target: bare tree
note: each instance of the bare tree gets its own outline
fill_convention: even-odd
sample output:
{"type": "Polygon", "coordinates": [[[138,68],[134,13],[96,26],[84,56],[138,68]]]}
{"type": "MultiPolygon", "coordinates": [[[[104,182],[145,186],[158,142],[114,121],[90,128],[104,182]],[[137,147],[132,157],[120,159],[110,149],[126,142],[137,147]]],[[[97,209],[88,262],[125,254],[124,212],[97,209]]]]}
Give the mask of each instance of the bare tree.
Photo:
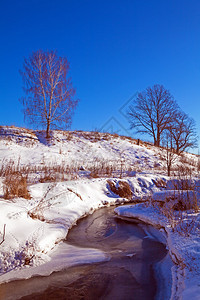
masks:
{"type": "Polygon", "coordinates": [[[178,156],[177,155],[174,150],[173,145],[173,138],[171,133],[169,133],[171,132],[167,130],[164,132],[163,143],[164,148],[161,155],[163,160],[166,162],[168,176],[172,175],[171,174],[171,169],[173,164],[176,160],[178,156]]]}
{"type": "Polygon", "coordinates": [[[173,146],[176,150],[176,153],[179,154],[189,148],[192,148],[197,147],[197,139],[196,128],[194,120],[192,118],[188,117],[188,115],[181,111],[179,111],[176,115],[173,122],[169,128],[168,128],[172,136],[173,140],[173,146]]]}
{"type": "Polygon", "coordinates": [[[165,89],[163,85],[159,85],[157,84],[152,87],[148,87],[144,92],[138,93],[137,97],[135,100],[133,105],[129,107],[128,115],[130,120],[131,128],[136,128],[138,133],[144,133],[148,134],[153,137],[154,141],[154,145],[160,146],[161,137],[164,131],[169,125],[173,121],[174,115],[178,107],[173,97],[167,89],[165,89]]]}
{"type": "Polygon", "coordinates": [[[67,59],[63,57],[59,57],[55,51],[45,51],[39,50],[32,53],[28,59],[24,58],[23,70],[19,72],[22,76],[24,84],[24,90],[27,96],[21,99],[24,107],[24,116],[30,124],[33,124],[37,126],[41,125],[46,128],[46,137],[50,138],[50,128],[66,128],[70,125],[72,114],[79,100],[74,99],[75,93],[75,89],[72,87],[71,78],[66,78],[69,70],[69,64],[67,59]]]}

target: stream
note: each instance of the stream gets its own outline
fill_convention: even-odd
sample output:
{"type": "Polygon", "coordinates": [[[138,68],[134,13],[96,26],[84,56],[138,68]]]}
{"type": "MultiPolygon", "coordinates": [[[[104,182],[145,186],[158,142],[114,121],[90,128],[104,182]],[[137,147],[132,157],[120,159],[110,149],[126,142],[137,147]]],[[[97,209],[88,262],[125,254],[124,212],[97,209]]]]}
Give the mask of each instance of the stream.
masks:
{"type": "MultiPolygon", "coordinates": [[[[82,299],[93,300],[101,299],[124,300],[134,299],[135,300],[145,300],[158,299],[157,295],[164,278],[156,271],[156,267],[168,253],[165,247],[165,245],[154,239],[149,238],[147,234],[149,226],[144,224],[129,221],[118,218],[114,213],[114,207],[109,207],[100,209],[88,216],[78,221],[76,226],[71,229],[68,234],[65,243],[83,248],[95,248],[103,251],[106,255],[107,259],[101,262],[88,264],[83,263],[54,273],[47,277],[41,276],[34,277],[26,280],[18,280],[2,285],[6,296],[6,289],[13,292],[12,296],[7,295],[6,300],[20,299],[23,300],[55,300],[59,299],[76,300],[82,299]],[[26,293],[19,296],[19,291],[27,291],[31,285],[30,294],[26,293]],[[18,294],[16,299],[13,294],[18,294]]],[[[158,294],[162,294],[160,290],[158,294]]]]}

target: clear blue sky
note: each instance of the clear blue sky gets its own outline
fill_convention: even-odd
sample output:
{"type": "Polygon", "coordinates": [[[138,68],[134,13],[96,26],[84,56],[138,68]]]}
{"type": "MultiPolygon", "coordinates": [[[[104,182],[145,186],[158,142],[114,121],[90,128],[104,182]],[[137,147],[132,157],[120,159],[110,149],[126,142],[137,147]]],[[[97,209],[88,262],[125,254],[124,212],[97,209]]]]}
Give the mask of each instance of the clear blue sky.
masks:
{"type": "Polygon", "coordinates": [[[119,110],[135,92],[143,90],[148,86],[157,83],[162,84],[171,91],[181,108],[195,119],[200,134],[200,0],[106,0],[11,0],[6,1],[0,0],[0,99],[1,103],[0,116],[0,124],[9,125],[24,126],[23,116],[18,99],[23,95],[21,78],[18,71],[22,66],[24,57],[39,49],[57,50],[59,55],[67,57],[70,63],[71,69],[70,74],[80,102],[73,119],[72,129],[93,130],[101,127],[110,119],[119,125],[128,128],[128,123],[119,110]]]}

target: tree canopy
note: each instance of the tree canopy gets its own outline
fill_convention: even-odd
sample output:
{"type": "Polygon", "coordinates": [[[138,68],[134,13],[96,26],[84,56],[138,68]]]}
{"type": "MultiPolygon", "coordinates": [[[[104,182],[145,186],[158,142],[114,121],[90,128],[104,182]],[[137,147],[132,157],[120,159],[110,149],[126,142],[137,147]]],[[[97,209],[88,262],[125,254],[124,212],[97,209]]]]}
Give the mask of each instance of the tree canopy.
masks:
{"type": "Polygon", "coordinates": [[[170,139],[175,149],[177,154],[179,154],[184,151],[188,148],[195,147],[197,143],[197,137],[196,132],[195,123],[193,119],[189,117],[182,111],[180,109],[170,92],[162,85],[157,84],[152,87],[148,87],[142,92],[138,93],[133,103],[129,108],[128,113],[129,120],[131,125],[131,128],[136,130],[139,133],[145,133],[153,137],[154,145],[159,146],[162,138],[165,138],[166,134],[171,136],[170,139]]]}
{"type": "Polygon", "coordinates": [[[58,56],[56,51],[47,51],[39,50],[32,53],[29,57],[24,59],[23,69],[20,71],[24,84],[23,88],[26,94],[26,97],[21,98],[24,108],[24,116],[28,123],[33,124],[37,127],[41,126],[46,128],[46,137],[50,138],[50,128],[67,129],[70,125],[73,112],[79,100],[75,99],[75,90],[72,85],[71,78],[67,77],[69,70],[69,63],[67,58],[58,56]]]}
{"type": "Polygon", "coordinates": [[[143,92],[139,92],[133,104],[129,108],[128,114],[131,125],[131,129],[132,128],[136,129],[138,133],[146,133],[153,137],[154,141],[154,145],[160,146],[160,141],[162,133],[173,120],[174,116],[174,113],[178,107],[173,97],[169,91],[165,89],[163,85],[158,85],[159,84],[147,88],[143,92]]]}

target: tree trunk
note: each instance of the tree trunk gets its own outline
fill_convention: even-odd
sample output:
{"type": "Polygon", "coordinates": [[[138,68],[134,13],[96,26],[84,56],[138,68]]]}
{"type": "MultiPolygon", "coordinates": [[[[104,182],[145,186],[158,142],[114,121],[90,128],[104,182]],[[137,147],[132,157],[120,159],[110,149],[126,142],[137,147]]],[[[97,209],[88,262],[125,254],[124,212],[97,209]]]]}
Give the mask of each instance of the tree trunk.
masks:
{"type": "Polygon", "coordinates": [[[169,165],[167,166],[168,172],[168,176],[170,176],[171,170],[171,166],[169,165]]]}
{"type": "Polygon", "coordinates": [[[49,133],[50,129],[50,123],[48,120],[47,125],[46,134],[46,138],[49,139],[50,137],[50,131],[49,133]]]}
{"type": "Polygon", "coordinates": [[[176,146],[176,152],[179,156],[179,143],[177,141],[176,146]]]}
{"type": "Polygon", "coordinates": [[[157,147],[160,147],[160,134],[161,133],[157,132],[157,147]]]}
{"type": "Polygon", "coordinates": [[[154,141],[154,145],[158,147],[160,147],[160,139],[159,141],[158,139],[154,141]]]}

